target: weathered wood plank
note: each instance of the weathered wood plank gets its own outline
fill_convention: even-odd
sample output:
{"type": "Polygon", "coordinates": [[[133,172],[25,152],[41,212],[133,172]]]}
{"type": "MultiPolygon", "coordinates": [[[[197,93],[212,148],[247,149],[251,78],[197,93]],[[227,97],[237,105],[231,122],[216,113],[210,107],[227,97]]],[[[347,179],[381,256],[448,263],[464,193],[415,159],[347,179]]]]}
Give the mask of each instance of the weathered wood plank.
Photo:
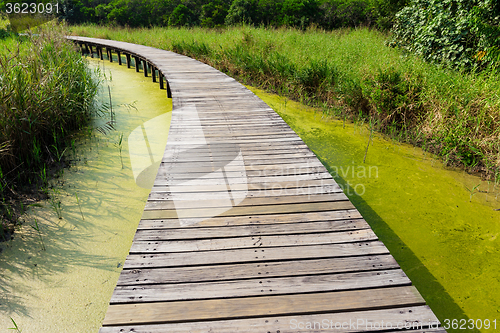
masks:
{"type": "Polygon", "coordinates": [[[424,305],[425,302],[416,289],[411,286],[402,287],[320,293],[239,298],[204,300],[126,304],[116,304],[110,305],[102,326],[130,324],[146,324],[201,320],[211,320],[235,318],[248,318],[261,316],[302,314],[322,312],[372,310],[395,307],[424,305]]]}
{"type": "Polygon", "coordinates": [[[144,241],[135,239],[130,250],[131,253],[148,253],[206,251],[235,249],[250,248],[294,246],[320,244],[331,244],[370,241],[378,239],[371,229],[360,229],[362,230],[306,234],[259,236],[257,235],[244,237],[205,239],[171,240],[163,241],[160,236],[158,240],[144,241]]]}
{"type": "Polygon", "coordinates": [[[240,206],[233,207],[223,212],[219,212],[219,210],[214,208],[202,208],[198,209],[194,208],[186,209],[160,210],[144,211],[141,219],[151,219],[174,218],[180,217],[185,218],[223,216],[238,216],[264,214],[277,214],[286,213],[311,212],[337,210],[346,210],[355,208],[350,201],[335,201],[331,202],[309,203],[286,204],[280,205],[267,205],[248,207],[238,207],[240,206]]]}
{"type": "MultiPolygon", "coordinates": [[[[327,170],[322,166],[291,168],[281,168],[270,165],[260,165],[254,165],[253,171],[250,166],[242,170],[241,166],[235,165],[236,166],[229,165],[224,168],[225,178],[231,178],[245,176],[249,178],[272,176],[288,176],[295,175],[318,174],[324,174],[327,170]]],[[[211,164],[213,165],[194,168],[196,167],[188,168],[192,172],[188,172],[183,168],[176,169],[172,168],[167,171],[166,168],[159,169],[157,177],[160,177],[168,179],[193,179],[203,176],[206,178],[211,178],[218,177],[216,173],[212,172],[220,170],[217,165],[211,164]]]]}
{"type": "Polygon", "coordinates": [[[265,277],[303,276],[308,275],[342,273],[360,271],[373,271],[399,268],[399,266],[390,254],[384,255],[375,255],[352,257],[284,261],[261,263],[247,263],[205,266],[141,269],[124,269],[119,278],[117,285],[139,285],[146,284],[185,283],[221,281],[247,279],[265,277]]]}
{"type": "MultiPolygon", "coordinates": [[[[264,180],[254,178],[255,182],[245,184],[239,183],[235,183],[231,184],[231,192],[237,191],[258,190],[266,192],[265,196],[273,196],[280,195],[290,189],[298,189],[310,186],[325,186],[338,187],[338,184],[332,179],[325,179],[281,182],[280,183],[266,182],[265,177],[258,177],[264,180]]],[[[199,185],[177,184],[179,186],[158,185],[154,185],[151,192],[163,192],[168,191],[172,193],[206,192],[223,191],[228,192],[227,184],[199,185]]]]}
{"type": "MultiPolygon", "coordinates": [[[[332,221],[357,218],[361,218],[361,214],[355,209],[343,210],[336,211],[332,210],[321,212],[297,213],[283,214],[261,215],[226,217],[213,217],[205,219],[200,222],[196,220],[192,223],[186,218],[185,228],[194,227],[227,226],[250,225],[262,225],[301,222],[326,221],[332,221]]],[[[180,228],[179,220],[176,218],[174,219],[163,219],[141,220],[137,229],[173,228],[180,228]]]]}
{"type": "MultiPolygon", "coordinates": [[[[349,199],[342,193],[335,193],[333,194],[314,194],[291,196],[278,196],[252,197],[246,198],[238,204],[239,207],[246,206],[271,205],[281,204],[302,203],[321,202],[344,201],[349,199]]],[[[176,196],[175,201],[157,201],[149,200],[145,206],[145,210],[157,210],[174,209],[193,208],[193,203],[188,200],[177,200],[176,196]]],[[[207,196],[208,200],[198,201],[194,208],[211,207],[221,207],[221,200],[226,198],[214,198],[211,194],[207,196]]],[[[200,198],[200,196],[194,196],[194,198],[200,198]]]]}
{"type": "Polygon", "coordinates": [[[253,332],[306,333],[340,332],[344,333],[367,332],[391,332],[390,327],[394,328],[394,332],[423,333],[445,333],[445,329],[437,328],[439,322],[428,306],[416,306],[391,309],[357,311],[346,313],[327,313],[308,315],[265,317],[250,319],[240,319],[220,321],[213,321],[148,325],[142,325],[111,327],[103,327],[98,333],[204,333],[215,332],[220,333],[253,332]],[[410,329],[414,327],[424,329],[410,329]]]}
{"type": "Polygon", "coordinates": [[[371,227],[362,219],[352,219],[350,220],[330,221],[318,222],[292,223],[236,226],[210,227],[198,227],[170,229],[138,229],[134,238],[135,241],[199,239],[222,238],[233,237],[276,235],[307,234],[311,233],[332,232],[367,229],[371,227]]]}
{"type": "MultiPolygon", "coordinates": [[[[312,186],[310,187],[306,187],[290,188],[285,191],[282,191],[276,194],[283,196],[312,195],[342,193],[341,187],[335,186],[312,186]]],[[[194,195],[199,194],[195,192],[189,193],[178,193],[167,191],[155,191],[150,193],[149,198],[150,202],[153,203],[160,201],[166,201],[173,200],[174,196],[176,201],[187,200],[192,200],[194,195]]],[[[258,190],[246,190],[244,195],[248,198],[255,198],[272,197],[274,193],[258,190]]],[[[215,191],[205,191],[211,198],[215,199],[222,198],[227,198],[227,192],[215,191]]]]}
{"type": "Polygon", "coordinates": [[[318,275],[297,277],[264,278],[219,282],[169,284],[161,284],[138,286],[117,286],[109,303],[113,304],[190,300],[245,297],[252,296],[265,296],[298,294],[303,293],[340,291],[384,287],[391,287],[411,285],[410,281],[401,269],[394,270],[376,271],[318,275]]]}
{"type": "Polygon", "coordinates": [[[380,241],[371,241],[369,242],[314,245],[281,247],[252,249],[254,248],[244,249],[206,251],[197,251],[195,255],[189,252],[166,253],[152,254],[136,254],[131,252],[127,258],[124,265],[124,269],[161,267],[190,266],[255,262],[263,262],[281,260],[314,259],[317,258],[335,258],[369,255],[389,254],[387,249],[380,241]]]}

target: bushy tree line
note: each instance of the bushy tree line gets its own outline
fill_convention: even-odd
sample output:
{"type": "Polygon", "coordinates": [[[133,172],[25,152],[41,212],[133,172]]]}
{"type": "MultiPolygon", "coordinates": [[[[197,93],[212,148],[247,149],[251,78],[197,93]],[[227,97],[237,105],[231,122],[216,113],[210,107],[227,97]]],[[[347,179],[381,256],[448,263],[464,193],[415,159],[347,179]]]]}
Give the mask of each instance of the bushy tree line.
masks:
{"type": "Polygon", "coordinates": [[[406,4],[407,0],[64,0],[62,17],[71,23],[79,23],[90,22],[104,24],[114,24],[133,27],[166,26],[193,26],[216,27],[230,25],[245,24],[271,26],[289,26],[303,28],[314,25],[327,29],[346,27],[354,27],[362,25],[375,26],[385,29],[390,27],[395,14],[406,4]]]}

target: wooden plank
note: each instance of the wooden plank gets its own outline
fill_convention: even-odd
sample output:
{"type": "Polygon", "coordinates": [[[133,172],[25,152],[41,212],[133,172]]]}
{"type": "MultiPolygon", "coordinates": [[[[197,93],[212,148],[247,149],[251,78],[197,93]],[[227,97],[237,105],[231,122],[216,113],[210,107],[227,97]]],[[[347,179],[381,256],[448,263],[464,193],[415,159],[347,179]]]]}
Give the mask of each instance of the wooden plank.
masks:
{"type": "Polygon", "coordinates": [[[345,231],[322,233],[306,234],[288,235],[254,236],[228,238],[202,239],[174,240],[163,241],[160,235],[159,239],[151,241],[144,241],[135,239],[130,249],[130,253],[161,253],[186,252],[222,250],[252,248],[265,248],[319,244],[332,244],[356,242],[371,241],[378,239],[371,229],[363,229],[354,231],[345,231]]]}
{"type": "MultiPolygon", "coordinates": [[[[250,164],[244,165],[244,168],[247,173],[251,174],[252,171],[260,173],[260,175],[286,174],[303,173],[314,173],[318,171],[327,172],[327,169],[318,161],[311,160],[313,161],[301,161],[294,164],[290,163],[250,164]]],[[[208,166],[200,166],[196,165],[190,166],[186,166],[182,169],[179,169],[171,163],[161,163],[159,171],[163,172],[167,172],[166,170],[170,170],[165,175],[166,176],[173,173],[195,173],[206,172],[208,166]]],[[[224,165],[224,170],[229,171],[241,171],[241,166],[224,165]]],[[[217,170],[212,163],[210,171],[214,171],[217,170]]]]}
{"type": "Polygon", "coordinates": [[[124,265],[124,269],[163,267],[210,265],[215,264],[227,264],[251,262],[260,262],[305,259],[330,258],[348,257],[370,255],[389,254],[386,248],[380,241],[371,241],[369,242],[313,245],[286,247],[277,247],[271,248],[222,250],[208,251],[197,251],[195,256],[194,254],[187,252],[149,254],[136,254],[131,252],[127,258],[124,265]]]}
{"type": "MultiPolygon", "coordinates": [[[[347,210],[334,211],[330,210],[322,212],[294,213],[286,214],[259,215],[230,217],[212,217],[197,223],[189,223],[189,219],[186,219],[186,228],[193,227],[229,226],[248,225],[263,225],[287,223],[302,222],[327,221],[334,221],[348,219],[361,218],[361,214],[355,209],[347,210]]],[[[179,220],[176,218],[174,219],[163,219],[141,220],[137,229],[175,228],[180,228],[179,220]]]]}
{"type": "Polygon", "coordinates": [[[248,318],[262,316],[304,314],[308,313],[369,310],[383,309],[389,307],[414,306],[426,304],[423,299],[415,288],[411,286],[363,290],[290,295],[223,299],[168,302],[142,303],[136,304],[118,304],[110,305],[102,326],[130,324],[144,324],[177,322],[199,320],[211,320],[235,318],[248,318]]]}
{"type": "Polygon", "coordinates": [[[192,300],[260,296],[285,295],[304,293],[340,291],[362,289],[411,285],[411,282],[401,269],[391,270],[345,273],[295,277],[265,278],[239,280],[233,281],[197,283],[161,284],[137,286],[117,286],[109,304],[135,303],[167,301],[192,300]]]}
{"type": "Polygon", "coordinates": [[[149,325],[138,325],[114,327],[110,326],[101,328],[100,333],[202,333],[215,332],[220,333],[253,332],[306,333],[340,332],[344,333],[365,332],[388,332],[387,327],[396,328],[392,332],[423,333],[445,333],[445,329],[437,328],[439,322],[428,306],[415,306],[390,309],[359,311],[344,313],[327,313],[307,315],[264,317],[248,319],[237,319],[233,320],[178,323],[149,325]],[[410,327],[424,328],[414,330],[410,327]],[[404,328],[405,323],[409,329],[404,328]]]}
{"type": "Polygon", "coordinates": [[[202,239],[236,237],[274,235],[279,235],[306,234],[313,233],[347,231],[366,229],[370,228],[368,224],[362,219],[351,219],[347,220],[328,221],[318,222],[287,223],[277,224],[251,225],[238,226],[177,228],[175,229],[170,228],[166,229],[138,229],[133,241],[171,240],[202,239]]]}
{"type": "MultiPolygon", "coordinates": [[[[299,175],[325,173],[326,169],[322,166],[311,166],[292,168],[281,168],[276,165],[265,165],[260,164],[256,165],[251,165],[247,166],[242,170],[241,166],[233,165],[224,166],[225,177],[228,178],[240,177],[243,175],[249,178],[257,177],[276,176],[282,176],[299,175]]],[[[187,172],[184,168],[172,168],[168,171],[164,168],[159,168],[157,176],[168,179],[193,179],[203,176],[207,178],[213,178],[218,176],[212,172],[220,170],[217,165],[212,164],[211,166],[204,166],[196,168],[190,168],[191,172],[187,172]]]]}
{"type": "Polygon", "coordinates": [[[119,278],[117,285],[134,285],[151,284],[208,282],[247,279],[264,277],[305,276],[320,274],[326,274],[393,269],[399,268],[399,266],[390,254],[369,256],[317,259],[284,261],[261,263],[246,263],[219,265],[184,267],[141,269],[124,269],[119,278]]]}
{"type": "MultiPolygon", "coordinates": [[[[261,149],[263,148],[267,149],[271,149],[274,147],[281,147],[279,148],[285,147],[288,149],[292,149],[296,147],[305,147],[304,141],[299,140],[293,141],[282,141],[266,142],[258,143],[260,142],[251,143],[239,142],[238,145],[241,148],[245,150],[261,149]]],[[[185,149],[185,145],[181,143],[172,142],[168,142],[169,150],[178,149],[185,149]]],[[[216,145],[222,149],[225,147],[234,147],[234,143],[218,142],[216,145]]],[[[193,148],[200,148],[196,145],[193,145],[193,148]]]]}
{"type": "MultiPolygon", "coordinates": [[[[255,182],[245,184],[239,183],[231,183],[231,191],[238,191],[257,190],[266,191],[265,195],[272,196],[278,195],[290,189],[294,189],[312,186],[328,186],[335,187],[339,185],[331,179],[325,179],[296,181],[280,182],[277,183],[273,182],[266,182],[263,176],[264,179],[254,179],[255,182]]],[[[228,191],[227,184],[195,185],[177,184],[177,186],[159,185],[154,185],[152,189],[153,192],[162,192],[169,191],[173,193],[203,192],[228,191]]]]}
{"type": "Polygon", "coordinates": [[[213,213],[219,211],[214,208],[202,208],[198,209],[194,208],[186,209],[160,210],[144,211],[141,219],[151,219],[174,218],[180,217],[185,218],[223,216],[238,216],[264,214],[277,214],[286,213],[311,212],[337,210],[346,210],[355,208],[350,201],[335,201],[333,202],[306,203],[275,205],[266,205],[250,207],[233,207],[224,212],[215,214],[213,213]]]}
{"type": "MultiPolygon", "coordinates": [[[[163,157],[162,162],[184,163],[188,162],[191,163],[195,162],[218,161],[223,161],[230,162],[238,156],[239,151],[231,152],[214,152],[211,154],[202,154],[196,155],[197,150],[192,152],[188,150],[187,151],[174,154],[174,153],[167,154],[163,157]]],[[[316,158],[313,152],[304,152],[300,153],[294,152],[285,152],[281,153],[269,152],[266,154],[248,153],[243,150],[241,153],[246,163],[251,163],[255,160],[262,160],[264,157],[267,161],[286,158],[287,159],[297,158],[298,162],[303,158],[316,158]]]]}
{"type": "MultiPolygon", "coordinates": [[[[246,177],[232,178],[230,184],[230,185],[243,184],[250,184],[267,182],[273,184],[278,184],[282,182],[296,182],[312,180],[332,180],[331,175],[327,172],[322,172],[320,173],[292,175],[282,175],[258,177],[246,177]]],[[[154,186],[161,186],[170,185],[179,186],[192,186],[192,183],[174,179],[160,179],[155,179],[154,186]]],[[[202,178],[203,186],[210,185],[227,185],[228,180],[224,178],[220,171],[218,178],[202,178]]]]}
{"type": "MultiPolygon", "coordinates": [[[[238,204],[239,207],[246,206],[260,206],[258,205],[301,203],[303,203],[337,201],[345,201],[349,199],[342,193],[334,193],[332,194],[314,194],[290,196],[278,196],[250,197],[246,198],[238,204]]],[[[175,197],[175,201],[154,201],[150,200],[146,203],[145,210],[157,210],[174,209],[193,208],[193,198],[198,198],[200,197],[191,195],[191,200],[178,200],[175,197]]],[[[210,200],[197,201],[196,208],[215,207],[221,207],[221,200],[227,200],[227,198],[219,198],[210,196],[206,196],[210,200]]]]}
{"type": "MultiPolygon", "coordinates": [[[[310,195],[342,193],[342,189],[338,186],[332,186],[316,186],[293,188],[288,189],[279,193],[282,197],[287,196],[310,195]]],[[[154,203],[160,201],[166,201],[173,200],[174,196],[176,201],[189,200],[193,200],[193,195],[197,196],[201,192],[181,193],[173,193],[169,191],[152,191],[149,196],[149,202],[154,203]]],[[[255,198],[272,197],[274,193],[266,193],[266,191],[256,190],[248,190],[244,191],[247,198],[255,198]]],[[[214,199],[227,198],[227,191],[207,191],[205,193],[214,199]]],[[[233,194],[238,191],[232,191],[233,194]]]]}

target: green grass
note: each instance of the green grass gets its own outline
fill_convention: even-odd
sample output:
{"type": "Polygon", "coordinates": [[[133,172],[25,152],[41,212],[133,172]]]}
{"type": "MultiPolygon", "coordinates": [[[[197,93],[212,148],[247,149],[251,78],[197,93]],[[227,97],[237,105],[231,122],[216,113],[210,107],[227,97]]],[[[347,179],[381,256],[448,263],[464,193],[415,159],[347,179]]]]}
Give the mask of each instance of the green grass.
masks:
{"type": "MultiPolygon", "coordinates": [[[[8,202],[16,202],[19,190],[39,186],[46,187],[51,173],[55,168],[64,166],[64,157],[70,143],[71,135],[76,131],[86,126],[93,115],[93,101],[97,91],[98,83],[84,60],[71,42],[66,41],[62,30],[56,26],[39,29],[38,35],[18,37],[12,36],[0,41],[0,197],[4,203],[0,208],[2,231],[9,220],[15,219],[15,207],[8,202]]],[[[0,239],[4,236],[0,229],[0,239]]]]}
{"type": "Polygon", "coordinates": [[[388,35],[370,29],[340,30],[329,32],[311,29],[305,32],[293,29],[270,29],[246,27],[231,28],[223,30],[154,28],[150,29],[113,28],[86,25],[71,27],[72,33],[78,35],[126,41],[175,51],[201,60],[246,83],[322,108],[324,113],[333,116],[355,120],[370,119],[377,124],[377,130],[399,140],[417,145],[442,156],[449,165],[466,167],[469,171],[480,171],[487,178],[498,182],[500,178],[500,125],[500,74],[490,71],[475,73],[459,72],[426,63],[417,57],[403,54],[398,50],[385,46],[388,35]]]}

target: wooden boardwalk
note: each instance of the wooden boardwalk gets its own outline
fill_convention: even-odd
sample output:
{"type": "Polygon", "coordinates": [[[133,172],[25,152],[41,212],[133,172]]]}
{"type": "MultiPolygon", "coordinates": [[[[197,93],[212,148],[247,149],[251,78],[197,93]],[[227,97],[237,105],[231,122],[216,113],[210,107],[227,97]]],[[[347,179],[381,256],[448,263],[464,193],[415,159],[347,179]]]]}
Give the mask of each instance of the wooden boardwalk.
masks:
{"type": "Polygon", "coordinates": [[[205,64],[171,52],[123,42],[79,37],[68,37],[99,56],[114,53],[114,57],[159,82],[173,99],[172,121],[165,153],[131,248],[113,295],[100,333],[133,332],[137,333],[158,332],[355,332],[364,331],[445,332],[437,327],[437,319],[400,267],[313,153],[279,116],[262,101],[235,80],[205,64]]]}

